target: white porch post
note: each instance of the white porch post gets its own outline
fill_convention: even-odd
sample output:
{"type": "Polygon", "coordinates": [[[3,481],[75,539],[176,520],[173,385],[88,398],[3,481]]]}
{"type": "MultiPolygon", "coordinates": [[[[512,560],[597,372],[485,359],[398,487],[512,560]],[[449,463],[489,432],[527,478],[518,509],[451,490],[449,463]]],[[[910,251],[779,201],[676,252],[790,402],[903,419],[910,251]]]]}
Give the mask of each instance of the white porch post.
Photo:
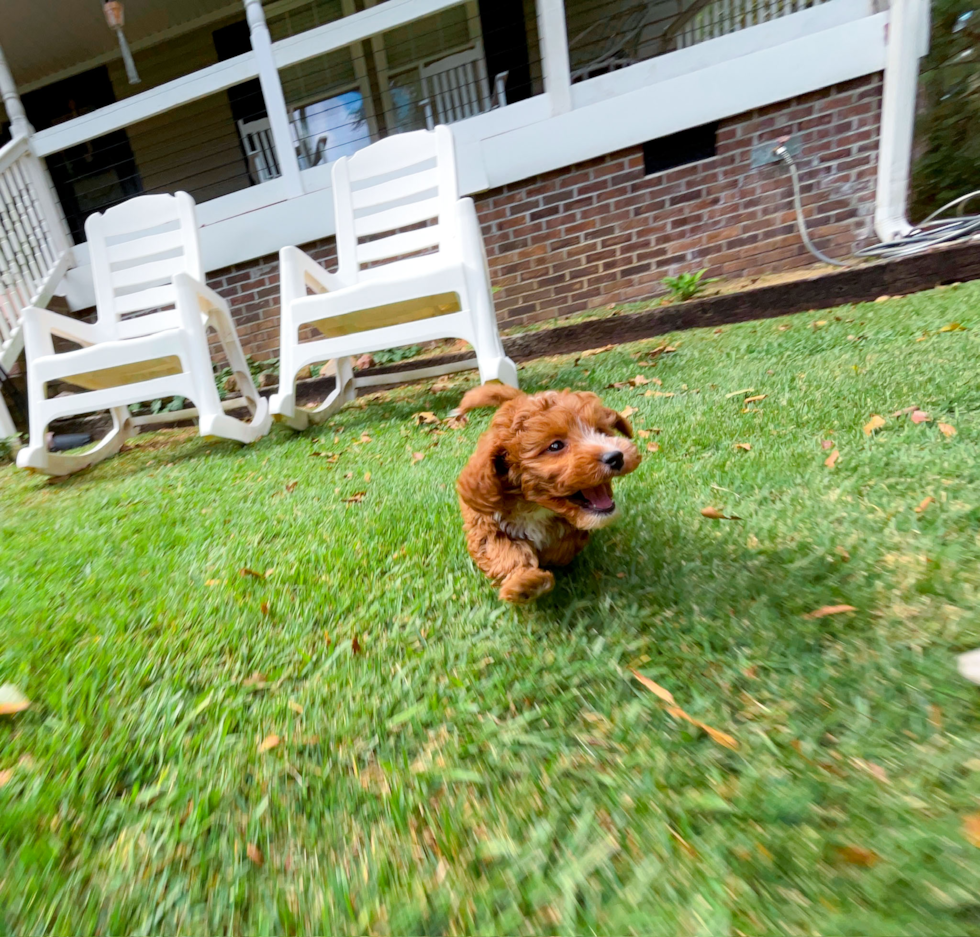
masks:
{"type": "Polygon", "coordinates": [[[909,232],[911,228],[906,215],[910,174],[919,58],[929,47],[922,34],[928,27],[928,13],[923,14],[923,0],[891,0],[890,18],[887,27],[887,40],[878,159],[874,224],[877,235],[883,241],[890,241],[909,232]]]}
{"type": "Polygon", "coordinates": [[[567,30],[565,18],[564,0],[537,0],[537,13],[539,37],[541,48],[545,91],[550,99],[552,114],[557,115],[571,110],[571,76],[567,30]]]}
{"type": "Polygon", "coordinates": [[[8,119],[10,120],[12,137],[27,136],[33,134],[33,129],[28,121],[14,81],[1,48],[0,49],[0,93],[8,119]]]}
{"type": "Polygon", "coordinates": [[[251,44],[258,65],[260,82],[278,162],[290,196],[302,195],[303,191],[299,166],[290,131],[288,115],[281,84],[272,49],[271,37],[266,22],[261,0],[244,0],[247,21],[250,29],[251,44]]]}

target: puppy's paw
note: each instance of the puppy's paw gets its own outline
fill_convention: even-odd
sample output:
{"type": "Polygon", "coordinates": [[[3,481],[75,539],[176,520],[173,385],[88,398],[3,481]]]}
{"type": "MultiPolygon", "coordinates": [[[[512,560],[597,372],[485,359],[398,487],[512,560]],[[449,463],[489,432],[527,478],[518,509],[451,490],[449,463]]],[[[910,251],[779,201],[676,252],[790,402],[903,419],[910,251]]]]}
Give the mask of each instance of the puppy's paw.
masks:
{"type": "Polygon", "coordinates": [[[537,568],[525,568],[516,569],[504,579],[499,593],[500,599],[513,604],[526,604],[532,602],[553,589],[555,580],[551,572],[537,568]]]}

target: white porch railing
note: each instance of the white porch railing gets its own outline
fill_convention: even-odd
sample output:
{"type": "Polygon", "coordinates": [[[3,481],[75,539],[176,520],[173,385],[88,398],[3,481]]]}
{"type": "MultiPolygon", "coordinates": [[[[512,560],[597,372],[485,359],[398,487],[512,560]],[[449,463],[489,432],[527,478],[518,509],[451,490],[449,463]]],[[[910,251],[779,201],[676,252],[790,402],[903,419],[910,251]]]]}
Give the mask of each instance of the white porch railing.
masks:
{"type": "MultiPolygon", "coordinates": [[[[50,193],[41,163],[33,153],[27,136],[17,136],[0,150],[0,369],[7,373],[23,349],[22,318],[24,309],[29,306],[46,306],[73,259],[54,200],[50,193]]],[[[15,427],[0,395],[0,437],[15,434],[15,427]]]]}
{"type": "Polygon", "coordinates": [[[683,28],[676,31],[676,48],[684,48],[734,32],[816,6],[825,0],[714,0],[700,7],[683,28]]]}

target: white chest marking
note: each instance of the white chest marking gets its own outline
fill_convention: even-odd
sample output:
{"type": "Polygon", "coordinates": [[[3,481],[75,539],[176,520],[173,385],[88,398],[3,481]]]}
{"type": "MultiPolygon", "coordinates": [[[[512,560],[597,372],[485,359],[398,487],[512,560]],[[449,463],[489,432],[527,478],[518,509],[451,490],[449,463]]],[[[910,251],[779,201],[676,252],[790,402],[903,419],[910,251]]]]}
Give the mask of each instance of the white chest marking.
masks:
{"type": "Polygon", "coordinates": [[[511,539],[528,541],[539,550],[543,550],[554,541],[558,533],[559,517],[545,507],[534,507],[521,512],[515,512],[505,519],[499,514],[495,516],[501,530],[511,539]]]}

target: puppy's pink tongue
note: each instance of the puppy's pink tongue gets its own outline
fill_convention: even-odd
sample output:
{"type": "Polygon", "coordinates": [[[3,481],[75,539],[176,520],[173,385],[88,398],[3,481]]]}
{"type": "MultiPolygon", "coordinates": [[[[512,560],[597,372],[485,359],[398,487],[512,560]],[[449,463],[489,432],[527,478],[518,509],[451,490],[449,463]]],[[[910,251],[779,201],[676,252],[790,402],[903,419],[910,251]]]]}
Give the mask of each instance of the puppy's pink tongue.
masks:
{"type": "Polygon", "coordinates": [[[582,490],[582,494],[591,504],[597,510],[609,510],[613,505],[611,486],[607,485],[582,490]]]}

